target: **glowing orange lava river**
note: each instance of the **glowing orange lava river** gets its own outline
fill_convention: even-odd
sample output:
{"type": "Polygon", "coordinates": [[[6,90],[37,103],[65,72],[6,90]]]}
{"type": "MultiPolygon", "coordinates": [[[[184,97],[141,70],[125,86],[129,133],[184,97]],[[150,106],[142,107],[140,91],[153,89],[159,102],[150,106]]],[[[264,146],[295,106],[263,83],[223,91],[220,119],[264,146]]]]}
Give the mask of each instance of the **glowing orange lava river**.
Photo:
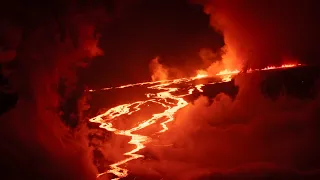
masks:
{"type": "MultiPolygon", "coordinates": [[[[118,105],[118,106],[111,108],[103,113],[89,119],[90,122],[99,124],[99,127],[115,134],[115,135],[126,136],[130,137],[132,139],[127,143],[134,145],[136,148],[124,153],[125,158],[110,165],[110,169],[105,172],[98,174],[97,178],[108,173],[113,174],[116,176],[115,180],[128,176],[128,172],[129,170],[124,167],[129,161],[144,157],[144,156],[138,153],[142,149],[146,147],[152,140],[152,138],[148,136],[138,134],[137,131],[145,128],[153,124],[157,123],[161,125],[161,129],[153,134],[158,134],[166,132],[170,128],[166,125],[170,122],[174,121],[175,113],[182,108],[188,105],[188,102],[184,100],[184,97],[192,94],[195,90],[202,92],[202,88],[205,84],[199,84],[189,87],[185,93],[177,95],[175,94],[180,89],[173,86],[177,84],[186,83],[199,79],[206,78],[208,74],[202,73],[194,77],[152,82],[148,82],[132,84],[116,87],[107,88],[101,89],[105,91],[113,89],[119,89],[138,86],[145,86],[153,92],[156,90],[156,93],[145,93],[147,100],[118,105]],[[117,129],[114,124],[118,118],[124,115],[131,115],[141,110],[142,107],[148,103],[154,103],[159,104],[165,108],[164,112],[153,114],[151,118],[143,120],[132,128],[124,130],[117,129]]],[[[232,76],[237,74],[241,71],[235,70],[231,71],[225,70],[215,74],[220,78],[222,82],[230,81],[232,76]]],[[[301,64],[286,64],[279,67],[272,66],[261,69],[251,70],[247,72],[273,69],[294,67],[301,64]]],[[[94,92],[96,90],[90,90],[90,92],[94,92]]]]}

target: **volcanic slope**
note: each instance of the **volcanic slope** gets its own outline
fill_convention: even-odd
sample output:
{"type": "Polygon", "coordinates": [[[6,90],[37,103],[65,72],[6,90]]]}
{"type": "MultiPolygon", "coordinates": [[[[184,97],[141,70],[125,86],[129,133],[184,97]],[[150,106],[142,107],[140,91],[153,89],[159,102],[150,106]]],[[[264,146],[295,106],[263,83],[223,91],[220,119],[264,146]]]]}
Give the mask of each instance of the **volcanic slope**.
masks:
{"type": "MultiPolygon", "coordinates": [[[[100,176],[104,175],[107,173],[116,175],[115,180],[119,177],[124,178],[134,177],[128,173],[128,169],[121,167],[133,160],[140,159],[139,161],[143,161],[147,159],[157,160],[157,157],[148,152],[148,146],[169,146],[165,148],[174,148],[173,146],[161,143],[159,144],[157,139],[163,132],[167,131],[174,121],[174,114],[188,104],[193,102],[201,96],[206,96],[211,100],[219,94],[223,93],[229,96],[233,99],[236,98],[239,88],[234,82],[234,78],[228,82],[221,82],[215,78],[204,77],[202,78],[190,78],[175,80],[164,82],[149,82],[144,84],[124,86],[117,88],[109,88],[92,92],[91,110],[91,114],[97,114],[99,112],[104,112],[113,107],[122,109],[114,110],[114,115],[110,112],[94,117],[90,120],[93,124],[89,123],[92,128],[100,128],[109,130],[107,133],[110,140],[115,135],[125,136],[129,137],[124,141],[129,141],[129,147],[136,146],[137,148],[124,154],[123,160],[111,159],[105,160],[104,157],[100,157],[99,166],[100,176]],[[107,119],[105,124],[95,124],[103,118],[107,119]],[[107,165],[101,165],[103,161],[108,162],[107,165]],[[115,117],[118,120],[108,123],[109,120],[114,120],[115,117]],[[178,106],[172,106],[177,103],[178,101],[178,106]],[[119,162],[112,164],[115,161],[119,162]],[[165,112],[159,114],[158,112],[165,112]]],[[[240,73],[235,77],[249,78],[253,76],[259,76],[263,79],[260,83],[260,90],[265,97],[274,100],[285,93],[288,96],[303,99],[311,99],[315,97],[317,92],[315,87],[320,74],[319,67],[307,66],[301,66],[297,67],[280,69],[273,69],[266,71],[255,71],[248,73],[240,73]]],[[[91,140],[98,141],[102,139],[109,141],[104,137],[99,137],[92,135],[91,140]]],[[[97,146],[94,142],[91,146],[97,146]]]]}

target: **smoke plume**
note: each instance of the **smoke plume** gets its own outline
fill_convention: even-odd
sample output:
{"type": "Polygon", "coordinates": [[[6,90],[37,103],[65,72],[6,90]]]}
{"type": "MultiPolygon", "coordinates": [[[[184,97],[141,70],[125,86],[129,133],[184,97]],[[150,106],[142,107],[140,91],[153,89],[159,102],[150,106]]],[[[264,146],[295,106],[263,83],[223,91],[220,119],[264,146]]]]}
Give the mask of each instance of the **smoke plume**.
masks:
{"type": "MultiPolygon", "coordinates": [[[[318,6],[315,1],[295,1],[283,0],[277,1],[273,0],[269,1],[241,0],[194,0],[192,1],[204,5],[204,10],[210,17],[210,23],[216,30],[221,32],[224,38],[225,44],[223,49],[224,53],[222,57],[222,63],[224,67],[231,70],[245,68],[249,67],[254,68],[259,68],[271,65],[275,65],[290,61],[292,59],[298,59],[304,63],[314,63],[317,59],[318,55],[316,45],[319,40],[318,26],[317,25],[318,6]]],[[[212,70],[217,68],[210,67],[212,70]]]]}
{"type": "Polygon", "coordinates": [[[159,62],[159,57],[155,57],[157,58],[152,59],[149,65],[151,73],[153,74],[151,75],[152,81],[154,81],[167,80],[169,75],[169,71],[168,68],[167,68],[159,62]]]}
{"type": "Polygon", "coordinates": [[[18,95],[19,99],[15,107],[1,116],[1,162],[3,166],[1,176],[5,179],[94,179],[97,171],[93,164],[91,148],[89,148],[87,140],[87,129],[81,118],[81,111],[87,109],[83,95],[84,88],[79,88],[76,71],[80,68],[85,67],[89,60],[98,55],[103,54],[98,45],[98,37],[96,31],[96,25],[104,22],[105,13],[103,9],[78,2],[63,3],[55,1],[51,1],[44,3],[26,3],[17,1],[5,8],[13,10],[9,12],[5,11],[6,17],[2,19],[1,45],[9,49],[7,53],[2,56],[0,62],[4,63],[3,67],[12,71],[7,77],[11,87],[18,95]],[[69,127],[65,121],[71,120],[71,116],[79,117],[79,124],[76,129],[69,127]],[[75,109],[68,112],[60,107],[70,99],[75,99],[67,106],[75,109]],[[63,115],[71,113],[70,117],[63,119],[63,115]],[[14,11],[18,5],[22,7],[19,11],[14,11]],[[65,88],[60,91],[61,83],[65,88]],[[75,97],[71,97],[75,94],[79,94],[75,97]]]}
{"type": "Polygon", "coordinates": [[[206,48],[202,48],[199,53],[199,55],[202,61],[205,66],[210,66],[210,65],[218,60],[220,60],[220,54],[217,53],[212,51],[211,49],[206,48]]]}

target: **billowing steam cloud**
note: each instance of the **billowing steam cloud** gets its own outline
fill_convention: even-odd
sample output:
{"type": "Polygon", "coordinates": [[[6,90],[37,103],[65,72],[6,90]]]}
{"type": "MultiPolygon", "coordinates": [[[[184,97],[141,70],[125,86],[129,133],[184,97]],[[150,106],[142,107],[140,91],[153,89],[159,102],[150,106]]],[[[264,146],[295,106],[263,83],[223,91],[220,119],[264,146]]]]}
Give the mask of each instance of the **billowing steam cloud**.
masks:
{"type": "Polygon", "coordinates": [[[151,74],[152,81],[167,80],[169,75],[169,71],[168,68],[167,68],[159,62],[159,57],[155,57],[157,58],[152,59],[149,65],[150,70],[152,75],[151,74]]]}
{"type": "MultiPolygon", "coordinates": [[[[189,76],[186,72],[179,68],[168,66],[166,64],[162,64],[159,60],[160,60],[160,57],[155,57],[157,58],[152,59],[149,64],[149,68],[151,75],[152,82],[153,81],[159,81],[171,79],[181,78],[189,76]]],[[[210,65],[214,58],[211,56],[214,56],[214,54],[207,54],[213,52],[208,49],[204,49],[198,54],[203,58],[203,62],[208,64],[210,65]],[[207,51],[209,52],[204,52],[207,51]]]]}
{"type": "MultiPolygon", "coordinates": [[[[283,61],[290,61],[293,59],[298,59],[303,62],[310,62],[317,56],[316,49],[316,43],[319,42],[319,36],[317,32],[318,28],[316,23],[318,8],[315,1],[298,1],[282,0],[278,1],[274,0],[269,1],[243,0],[194,0],[192,1],[203,4],[205,13],[210,14],[210,23],[214,28],[222,33],[225,43],[223,50],[225,53],[222,57],[223,67],[229,69],[238,69],[250,67],[255,68],[264,67],[268,65],[274,65],[284,63],[283,61]]],[[[217,68],[210,67],[211,71],[217,68]]],[[[212,65],[217,67],[217,64],[212,65]]]]}

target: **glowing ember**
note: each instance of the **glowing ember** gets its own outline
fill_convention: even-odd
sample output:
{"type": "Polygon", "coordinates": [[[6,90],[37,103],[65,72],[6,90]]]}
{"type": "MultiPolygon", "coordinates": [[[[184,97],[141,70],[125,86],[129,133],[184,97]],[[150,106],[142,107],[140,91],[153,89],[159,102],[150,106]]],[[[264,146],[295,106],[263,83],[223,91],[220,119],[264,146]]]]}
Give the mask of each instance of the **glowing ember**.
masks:
{"type": "Polygon", "coordinates": [[[230,75],[237,74],[241,71],[237,70],[233,70],[233,71],[228,70],[225,70],[221,71],[215,75],[221,76],[226,75],[230,75]]]}
{"type": "MultiPolygon", "coordinates": [[[[187,83],[194,80],[204,78],[208,76],[205,71],[198,71],[197,77],[185,78],[170,80],[151,82],[136,83],[112,88],[105,88],[101,90],[117,89],[138,86],[147,86],[147,88],[159,91],[158,93],[151,93],[145,94],[148,100],[142,101],[137,101],[132,103],[124,104],[114,107],[99,115],[88,120],[93,123],[98,123],[100,128],[104,129],[118,135],[127,136],[131,138],[129,144],[135,145],[134,149],[123,154],[127,157],[122,160],[110,165],[110,170],[109,170],[96,176],[99,177],[107,173],[112,173],[118,177],[113,179],[116,180],[128,176],[128,170],[122,166],[128,162],[142,157],[144,156],[137,153],[142,149],[145,148],[146,144],[153,140],[150,137],[136,133],[137,131],[145,128],[153,124],[158,123],[161,125],[162,129],[155,133],[162,133],[168,130],[168,123],[174,120],[175,113],[182,108],[188,105],[188,104],[183,98],[188,95],[192,94],[196,88],[199,92],[203,92],[202,88],[205,84],[200,84],[189,87],[187,92],[185,94],[175,95],[175,93],[180,89],[171,87],[169,86],[180,83],[187,83]],[[121,116],[126,115],[130,115],[141,110],[141,107],[147,103],[156,103],[161,105],[166,109],[160,113],[153,114],[151,118],[142,121],[133,128],[125,130],[120,130],[114,127],[114,122],[121,116]]],[[[221,77],[222,82],[230,81],[232,77],[240,72],[239,70],[223,70],[216,74],[216,75],[221,77]]],[[[265,70],[294,67],[301,64],[285,64],[279,67],[271,66],[267,67],[260,70],[265,70]]],[[[247,72],[258,71],[259,69],[255,70],[252,69],[247,72]]],[[[94,92],[96,90],[89,90],[90,92],[94,92]]]]}
{"type": "Polygon", "coordinates": [[[197,74],[194,78],[196,79],[203,78],[208,76],[208,73],[206,71],[202,70],[198,70],[197,73],[197,74]]]}
{"type": "Polygon", "coordinates": [[[222,82],[228,82],[232,80],[232,75],[223,75],[221,78],[222,82]]]}
{"type": "Polygon", "coordinates": [[[276,69],[285,68],[289,68],[299,66],[301,66],[301,64],[285,64],[283,65],[278,67],[276,66],[268,66],[260,70],[269,70],[276,69]]]}
{"type": "Polygon", "coordinates": [[[203,90],[201,89],[204,85],[205,84],[200,84],[195,86],[196,88],[199,92],[203,92],[203,90]]]}

